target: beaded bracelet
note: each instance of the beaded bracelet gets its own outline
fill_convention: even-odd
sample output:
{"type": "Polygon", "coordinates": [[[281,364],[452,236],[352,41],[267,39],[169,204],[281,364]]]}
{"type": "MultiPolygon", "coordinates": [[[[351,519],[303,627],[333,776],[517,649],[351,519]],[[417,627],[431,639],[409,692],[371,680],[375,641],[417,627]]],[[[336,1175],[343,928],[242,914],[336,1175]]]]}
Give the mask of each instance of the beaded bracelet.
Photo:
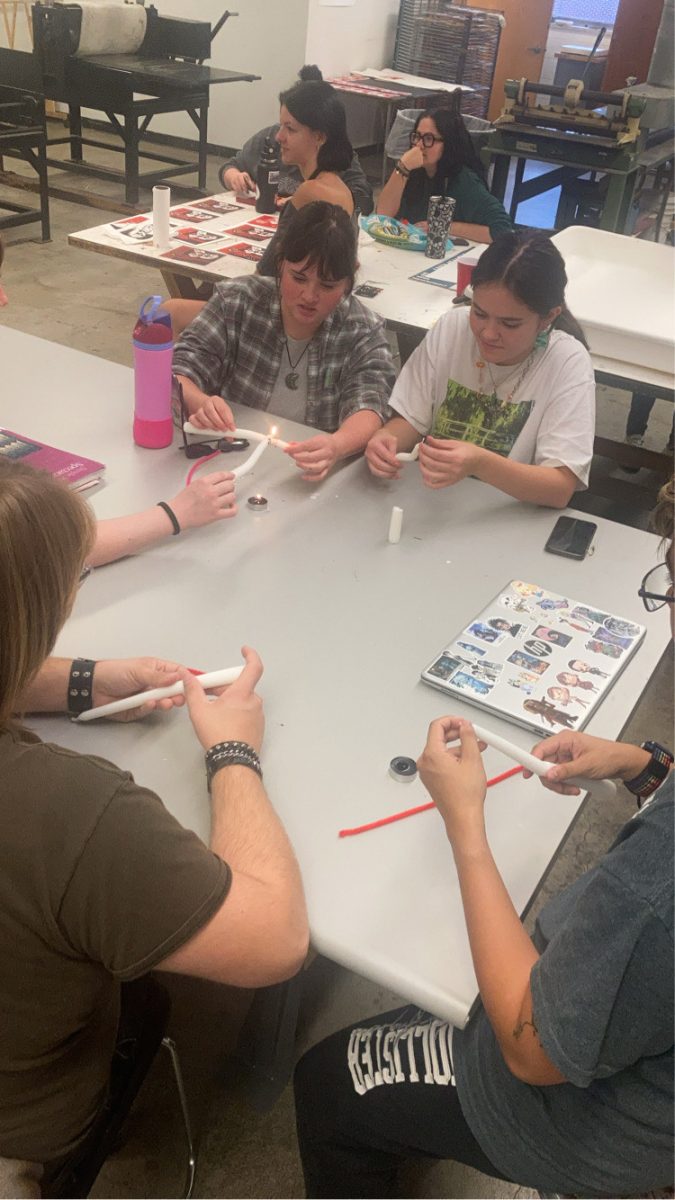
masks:
{"type": "Polygon", "coordinates": [[[69,677],[67,692],[67,710],[70,715],[78,716],[82,713],[91,709],[93,705],[93,678],[96,661],[82,658],[78,658],[72,661],[69,677]]]}
{"type": "Polygon", "coordinates": [[[207,752],[205,758],[208,785],[210,790],[213,777],[221,768],[230,765],[241,765],[249,767],[262,779],[262,770],[258,754],[250,744],[240,741],[227,741],[214,744],[207,752]]]}
{"type": "Polygon", "coordinates": [[[402,165],[401,160],[398,160],[395,165],[394,170],[401,175],[404,179],[408,179],[410,175],[410,171],[402,165]]]}

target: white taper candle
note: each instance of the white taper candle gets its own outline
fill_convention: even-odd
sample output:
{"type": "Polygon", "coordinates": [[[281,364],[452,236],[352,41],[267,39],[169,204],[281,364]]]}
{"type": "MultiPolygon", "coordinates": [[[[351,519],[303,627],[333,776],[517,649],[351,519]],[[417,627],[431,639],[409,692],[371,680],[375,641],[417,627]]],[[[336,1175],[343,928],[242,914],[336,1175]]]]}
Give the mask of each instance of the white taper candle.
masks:
{"type": "MultiPolygon", "coordinates": [[[[85,722],[112,715],[139,707],[150,701],[159,700],[184,693],[184,686],[182,680],[174,684],[166,687],[151,689],[88,710],[75,719],[78,722],[85,722]]],[[[206,690],[227,685],[233,683],[240,675],[243,667],[239,666],[215,671],[196,676],[197,682],[206,690]]]]}
{"type": "Polygon", "coordinates": [[[170,238],[170,188],[166,185],[155,185],[153,189],[153,243],[158,250],[168,250],[170,238]]]}
{"type": "MultiPolygon", "coordinates": [[[[545,777],[553,764],[539,759],[530,753],[497,734],[491,732],[472,722],[477,738],[517,762],[531,772],[541,778],[545,777]]],[[[566,781],[574,786],[578,787],[583,791],[590,791],[603,800],[610,801],[616,797],[616,785],[610,780],[597,780],[575,777],[566,781]]]]}
{"type": "Polygon", "coordinates": [[[397,506],[393,506],[388,531],[388,539],[389,543],[395,544],[399,542],[401,537],[403,513],[403,509],[397,506]]]}
{"type": "Polygon", "coordinates": [[[411,452],[401,452],[397,453],[396,458],[401,462],[410,462],[418,460],[420,442],[418,442],[411,452]]]}

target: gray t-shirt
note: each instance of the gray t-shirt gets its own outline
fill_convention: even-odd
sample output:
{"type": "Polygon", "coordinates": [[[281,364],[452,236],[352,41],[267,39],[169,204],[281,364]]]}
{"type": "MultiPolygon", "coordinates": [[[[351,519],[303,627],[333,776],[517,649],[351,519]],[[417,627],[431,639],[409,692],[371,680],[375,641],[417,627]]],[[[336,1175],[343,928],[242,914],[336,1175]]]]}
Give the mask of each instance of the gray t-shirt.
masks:
{"type": "Polygon", "coordinates": [[[601,863],[553,899],[540,913],[535,940],[541,955],[531,973],[534,1021],[545,1053],[569,1082],[542,1088],[520,1082],[508,1069],[484,1010],[480,1007],[465,1030],[455,1032],[454,1053],[457,1086],[463,1113],[485,1153],[501,1172],[525,1186],[580,1195],[633,1196],[672,1182],[673,1094],[673,776],[623,829],[601,863]]]}
{"type": "Polygon", "coordinates": [[[308,363],[308,348],[312,338],[300,340],[287,337],[286,341],[288,350],[284,349],[281,360],[278,375],[271,394],[268,409],[271,413],[302,424],[306,423],[306,412],[308,389],[307,371],[308,363]]]}

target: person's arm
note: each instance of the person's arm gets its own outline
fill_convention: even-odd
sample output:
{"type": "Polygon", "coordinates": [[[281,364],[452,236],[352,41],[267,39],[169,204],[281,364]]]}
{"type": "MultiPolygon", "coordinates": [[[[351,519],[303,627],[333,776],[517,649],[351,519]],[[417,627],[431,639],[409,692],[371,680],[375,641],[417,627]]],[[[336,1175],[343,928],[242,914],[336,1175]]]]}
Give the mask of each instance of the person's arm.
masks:
{"type": "Polygon", "coordinates": [[[392,217],[396,217],[399,212],[410,172],[423,166],[423,154],[420,147],[416,146],[409,149],[402,155],[383,188],[378,199],[376,209],[378,214],[392,217]]]}
{"type": "Polygon", "coordinates": [[[341,178],[352,194],[355,206],[363,216],[373,213],[374,203],[373,190],[363,171],[357,154],[354,153],[351,164],[346,171],[340,173],[341,178]]]}
{"type": "MultiPolygon", "coordinates": [[[[177,664],[147,657],[143,658],[96,661],[93,678],[92,701],[94,707],[144,691],[177,683],[181,676],[177,664]]],[[[20,697],[19,711],[31,713],[51,712],[65,712],[69,709],[67,693],[72,659],[53,656],[47,659],[20,697]]],[[[185,698],[181,695],[158,701],[153,701],[113,718],[122,721],[134,720],[147,715],[156,709],[168,709],[182,706],[185,698]]]]}
{"type": "Polygon", "coordinates": [[[225,186],[237,194],[243,195],[256,190],[255,180],[259,163],[266,137],[274,133],[278,126],[272,126],[259,131],[246,141],[241,150],[232,158],[224,163],[220,170],[220,176],[225,186]]]}
{"type": "MultiPolygon", "coordinates": [[[[212,818],[210,848],[230,865],[232,881],[228,896],[216,913],[191,939],[157,965],[157,969],[194,975],[240,987],[260,987],[289,978],[301,968],[308,948],[308,925],[300,872],[290,842],[257,774],[247,766],[225,766],[213,776],[211,792],[212,818]]],[[[263,735],[262,704],[254,691],[263,669],[257,654],[243,647],[246,665],[239,679],[214,701],[207,700],[202,688],[188,672],[183,675],[190,716],[204,750],[222,741],[243,741],[259,752],[263,735]]]]}
{"type": "MultiPolygon", "coordinates": [[[[651,757],[650,752],[638,746],[620,742],[613,742],[580,732],[567,731],[541,741],[531,751],[536,758],[553,763],[546,777],[542,779],[544,785],[561,794],[580,795],[580,789],[566,782],[569,778],[577,776],[594,779],[619,779],[626,781],[636,778],[649,764],[651,757]]],[[[531,773],[525,770],[524,777],[529,778],[531,773]]]]}
{"type": "Polygon", "coordinates": [[[550,467],[519,463],[469,442],[427,437],[419,453],[420,468],[425,485],[433,489],[451,486],[471,475],[521,501],[559,508],[566,507],[576,488],[577,478],[568,467],[550,467]]]}
{"type": "Polygon", "coordinates": [[[182,387],[183,400],[186,411],[192,424],[201,429],[216,429],[225,432],[232,430],[237,426],[230,408],[219,394],[209,394],[203,390],[187,376],[177,373],[176,377],[179,381],[182,387]]]}
{"type": "MultiPolygon", "coordinates": [[[[150,546],[175,534],[173,524],[165,510],[157,504],[149,509],[122,517],[99,520],[96,527],[96,539],[87,565],[97,567],[140,552],[150,546]]],[[[179,524],[181,532],[237,516],[234,477],[228,472],[215,472],[195,480],[168,502],[179,524]]]]}
{"type": "Polygon", "coordinates": [[[234,282],[229,291],[219,285],[206,305],[184,330],[174,350],[172,370],[182,384],[184,403],[193,422],[203,428],[212,427],[225,430],[235,427],[231,412],[220,395],[227,369],[230,354],[236,352],[237,306],[241,301],[234,282]],[[201,413],[205,407],[208,413],[201,413]]]}
{"type": "Polygon", "coordinates": [[[381,478],[394,479],[399,477],[401,464],[396,457],[397,452],[410,452],[420,439],[420,433],[404,418],[397,415],[384,424],[369,440],[365,453],[366,460],[372,473],[381,478]]]}
{"type": "Polygon", "coordinates": [[[533,1020],[530,974],[539,956],[514,907],[490,851],[485,830],[484,809],[486,782],[479,745],[470,723],[447,716],[431,723],[426,746],[418,762],[420,777],[443,818],[456,865],[474,967],[483,1005],[509,1070],[523,1082],[545,1087],[566,1081],[544,1051],[533,1020]],[[448,749],[448,740],[460,739],[460,749],[448,749]]]}
{"type": "Polygon", "coordinates": [[[478,243],[489,243],[493,240],[490,229],[487,225],[462,221],[453,221],[448,235],[451,239],[454,237],[462,237],[478,243]]]}
{"type": "Polygon", "coordinates": [[[323,479],[338,460],[357,454],[364,449],[373,433],[380,428],[381,420],[379,414],[369,409],[362,409],[348,417],[334,434],[321,433],[302,442],[292,443],[284,452],[294,460],[297,466],[302,472],[302,479],[314,483],[323,479]]]}

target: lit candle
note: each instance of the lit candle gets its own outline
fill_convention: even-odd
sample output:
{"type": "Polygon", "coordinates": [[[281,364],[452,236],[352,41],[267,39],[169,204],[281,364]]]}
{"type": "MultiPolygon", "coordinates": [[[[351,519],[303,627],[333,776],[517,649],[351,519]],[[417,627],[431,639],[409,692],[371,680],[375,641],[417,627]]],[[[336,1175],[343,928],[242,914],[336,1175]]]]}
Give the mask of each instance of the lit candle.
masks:
{"type": "MultiPolygon", "coordinates": [[[[85,722],[108,716],[142,706],[150,701],[159,700],[183,694],[184,686],[182,680],[174,684],[166,687],[152,689],[99,706],[93,708],[81,714],[75,719],[79,722],[85,722]]],[[[202,674],[196,677],[197,681],[205,690],[230,684],[238,678],[243,668],[239,666],[202,674]]]]}
{"type": "MultiPolygon", "coordinates": [[[[237,479],[247,474],[254,468],[256,464],[270,444],[269,439],[266,435],[259,443],[251,455],[242,463],[230,472],[237,479]]],[[[239,431],[239,436],[248,436],[248,431],[239,431]]]]}
{"type": "MultiPolygon", "coordinates": [[[[499,735],[495,734],[472,722],[475,734],[478,739],[517,762],[537,776],[541,778],[545,777],[553,764],[539,759],[499,735]]],[[[616,798],[616,785],[610,780],[604,779],[598,780],[581,777],[570,778],[567,782],[583,790],[592,792],[600,799],[610,801],[616,798]]]]}
{"type": "Polygon", "coordinates": [[[278,431],[276,426],[273,426],[270,430],[269,438],[270,444],[281,450],[286,450],[292,443],[283,440],[277,436],[278,431]]]}
{"type": "Polygon", "coordinates": [[[401,452],[397,453],[396,458],[401,462],[410,462],[418,460],[420,442],[419,444],[418,442],[411,452],[401,452]]]}

